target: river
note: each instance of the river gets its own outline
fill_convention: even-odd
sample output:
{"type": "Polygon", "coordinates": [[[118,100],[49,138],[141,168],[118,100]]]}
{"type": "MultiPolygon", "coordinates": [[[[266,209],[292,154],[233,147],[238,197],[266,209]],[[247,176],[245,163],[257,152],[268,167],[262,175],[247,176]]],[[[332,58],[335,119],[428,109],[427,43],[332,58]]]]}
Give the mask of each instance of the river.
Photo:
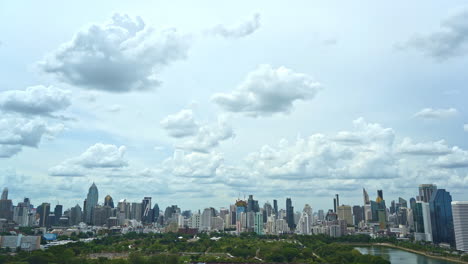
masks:
{"type": "Polygon", "coordinates": [[[409,252],[398,249],[391,248],[385,247],[355,247],[363,254],[368,254],[378,256],[380,256],[389,261],[393,264],[404,264],[408,263],[408,264],[412,263],[417,264],[454,264],[455,262],[448,261],[444,260],[440,260],[409,252]]]}

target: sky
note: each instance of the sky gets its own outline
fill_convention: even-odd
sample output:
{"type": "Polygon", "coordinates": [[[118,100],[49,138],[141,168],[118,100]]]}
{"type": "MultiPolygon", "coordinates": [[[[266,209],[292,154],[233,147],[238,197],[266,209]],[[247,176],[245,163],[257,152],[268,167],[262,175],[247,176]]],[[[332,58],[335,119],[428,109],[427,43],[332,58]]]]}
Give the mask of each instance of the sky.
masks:
{"type": "Polygon", "coordinates": [[[362,187],[375,199],[377,189],[382,189],[386,200],[416,197],[419,184],[432,183],[451,192],[453,200],[468,200],[468,96],[466,66],[468,62],[468,7],[465,1],[392,1],[387,3],[372,1],[240,1],[88,1],[70,2],[46,1],[1,1],[0,7],[0,187],[8,187],[10,198],[16,203],[28,196],[36,206],[44,201],[69,207],[83,203],[90,185],[96,182],[101,203],[107,194],[117,200],[140,201],[147,195],[162,208],[174,204],[184,209],[198,210],[207,207],[226,207],[251,193],[261,204],[276,198],[284,209],[286,197],[291,197],[295,208],[300,211],[307,202],[316,210],[332,208],[334,195],[339,193],[342,204],[363,204],[362,187]]]}

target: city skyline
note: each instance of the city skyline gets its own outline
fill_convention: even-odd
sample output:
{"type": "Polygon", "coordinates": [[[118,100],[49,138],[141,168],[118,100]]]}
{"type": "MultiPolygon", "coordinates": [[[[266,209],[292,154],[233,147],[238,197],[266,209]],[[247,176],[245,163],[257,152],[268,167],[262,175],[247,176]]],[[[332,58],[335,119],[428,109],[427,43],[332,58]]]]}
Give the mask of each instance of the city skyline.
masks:
{"type": "Polygon", "coordinates": [[[468,124],[466,58],[468,9],[464,1],[437,3],[393,1],[389,3],[364,2],[359,5],[334,1],[298,1],[293,4],[264,1],[221,4],[216,1],[207,1],[205,9],[192,2],[176,5],[161,1],[133,4],[122,1],[83,2],[66,4],[53,0],[46,3],[30,2],[0,2],[0,55],[2,62],[0,68],[0,108],[0,186],[8,186],[10,197],[19,202],[26,195],[37,205],[46,202],[54,204],[58,201],[68,208],[82,202],[92,182],[99,186],[99,204],[107,194],[116,202],[121,199],[137,201],[150,196],[161,205],[170,205],[174,201],[183,208],[196,208],[207,201],[214,207],[228,206],[235,197],[253,194],[260,201],[293,199],[293,208],[333,208],[333,195],[339,194],[340,205],[362,204],[362,188],[368,190],[370,199],[375,201],[375,190],[384,190],[386,197],[414,198],[418,183],[431,183],[450,191],[453,201],[468,201],[468,124]]]}

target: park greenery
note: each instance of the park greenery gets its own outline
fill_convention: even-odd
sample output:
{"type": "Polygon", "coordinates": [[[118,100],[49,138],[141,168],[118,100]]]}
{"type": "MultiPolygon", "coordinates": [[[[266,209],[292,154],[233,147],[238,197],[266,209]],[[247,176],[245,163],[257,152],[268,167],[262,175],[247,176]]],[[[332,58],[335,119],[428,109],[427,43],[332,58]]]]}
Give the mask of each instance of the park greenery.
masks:
{"type": "Polygon", "coordinates": [[[18,264],[67,263],[93,263],[114,264],[139,263],[143,264],[156,263],[222,262],[253,263],[272,262],[279,263],[366,263],[385,264],[389,262],[379,257],[361,254],[350,245],[346,245],[337,240],[324,236],[300,236],[296,235],[284,236],[259,236],[254,233],[247,233],[236,236],[224,233],[199,234],[196,239],[191,236],[172,233],[158,234],[147,234],[130,233],[123,235],[107,235],[94,240],[88,243],[78,242],[52,247],[46,250],[40,250],[31,252],[19,251],[15,253],[5,252],[0,255],[0,263],[18,264]]]}

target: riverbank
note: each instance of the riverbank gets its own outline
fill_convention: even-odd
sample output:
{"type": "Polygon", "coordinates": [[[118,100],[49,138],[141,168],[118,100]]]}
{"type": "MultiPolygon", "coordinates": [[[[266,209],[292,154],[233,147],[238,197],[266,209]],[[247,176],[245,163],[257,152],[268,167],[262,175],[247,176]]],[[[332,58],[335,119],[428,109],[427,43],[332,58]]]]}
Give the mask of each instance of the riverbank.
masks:
{"type": "Polygon", "coordinates": [[[349,245],[358,247],[362,246],[367,247],[375,246],[386,247],[397,249],[405,251],[435,259],[441,260],[450,261],[455,263],[468,264],[468,262],[455,258],[450,257],[433,255],[427,252],[411,249],[399,246],[389,243],[339,243],[342,244],[349,245]]]}

